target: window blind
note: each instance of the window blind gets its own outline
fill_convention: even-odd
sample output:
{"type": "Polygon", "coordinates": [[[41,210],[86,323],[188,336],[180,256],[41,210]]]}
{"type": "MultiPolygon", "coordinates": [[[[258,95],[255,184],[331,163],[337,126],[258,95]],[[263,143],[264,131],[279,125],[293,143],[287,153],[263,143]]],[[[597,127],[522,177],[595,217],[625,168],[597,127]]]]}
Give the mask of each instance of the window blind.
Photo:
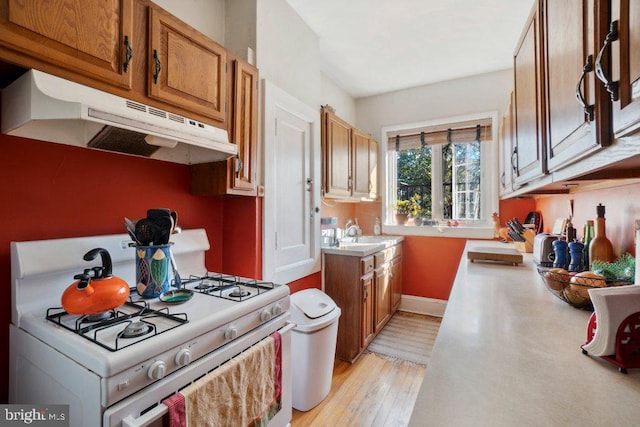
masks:
{"type": "Polygon", "coordinates": [[[393,135],[388,134],[388,150],[391,151],[419,148],[425,145],[430,145],[445,144],[449,142],[456,143],[468,143],[478,141],[488,141],[492,140],[492,136],[491,119],[474,123],[453,123],[446,126],[448,127],[427,128],[418,130],[414,130],[393,135]]]}

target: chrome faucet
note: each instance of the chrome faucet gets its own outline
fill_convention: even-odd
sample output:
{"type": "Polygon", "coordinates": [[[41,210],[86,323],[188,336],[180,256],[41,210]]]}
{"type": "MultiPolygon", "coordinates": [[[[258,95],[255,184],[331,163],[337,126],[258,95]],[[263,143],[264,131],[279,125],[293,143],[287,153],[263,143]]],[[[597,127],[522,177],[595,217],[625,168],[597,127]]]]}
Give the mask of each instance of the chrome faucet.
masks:
{"type": "Polygon", "coordinates": [[[356,218],[356,223],[354,224],[350,218],[345,225],[344,237],[353,238],[357,243],[358,238],[362,233],[362,231],[358,224],[356,218]]]}

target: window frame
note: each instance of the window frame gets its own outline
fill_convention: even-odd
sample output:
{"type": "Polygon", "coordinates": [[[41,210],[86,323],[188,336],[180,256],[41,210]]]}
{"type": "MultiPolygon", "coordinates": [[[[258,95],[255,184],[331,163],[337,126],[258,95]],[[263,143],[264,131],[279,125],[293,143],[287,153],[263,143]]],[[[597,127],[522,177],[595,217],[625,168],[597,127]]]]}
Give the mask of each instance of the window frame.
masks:
{"type": "MultiPolygon", "coordinates": [[[[396,151],[389,151],[386,144],[381,144],[382,171],[381,175],[382,221],[382,230],[385,234],[489,239],[494,237],[494,226],[491,213],[499,211],[498,150],[498,131],[499,127],[497,110],[472,114],[386,126],[381,129],[381,141],[387,141],[389,136],[399,132],[433,126],[439,126],[458,122],[487,119],[491,119],[492,139],[481,143],[481,198],[482,220],[469,224],[454,226],[411,226],[394,224],[394,216],[392,207],[396,200],[397,192],[395,182],[397,175],[396,151]],[[389,185],[391,177],[393,184],[389,185]]],[[[440,186],[434,186],[432,191],[434,203],[433,208],[435,214],[436,204],[440,210],[440,206],[434,202],[442,197],[440,186]]],[[[432,162],[432,176],[442,176],[441,162],[432,162]]]]}

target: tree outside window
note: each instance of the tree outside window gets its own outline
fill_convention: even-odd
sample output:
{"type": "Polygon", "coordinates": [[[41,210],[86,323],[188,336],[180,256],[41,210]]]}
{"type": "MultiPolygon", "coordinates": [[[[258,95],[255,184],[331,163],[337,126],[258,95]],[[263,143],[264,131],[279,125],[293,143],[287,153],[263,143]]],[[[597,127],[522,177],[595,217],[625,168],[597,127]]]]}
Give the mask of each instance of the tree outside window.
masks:
{"type": "Polygon", "coordinates": [[[480,140],[480,130],[478,126],[476,138],[463,142],[451,142],[451,131],[449,131],[444,143],[425,143],[424,132],[420,136],[420,144],[407,139],[403,145],[399,137],[395,141],[390,138],[390,147],[398,149],[392,151],[395,162],[396,179],[395,184],[396,200],[405,200],[418,199],[420,204],[419,217],[440,221],[445,220],[477,221],[482,219],[482,193],[481,172],[482,144],[480,140]]]}

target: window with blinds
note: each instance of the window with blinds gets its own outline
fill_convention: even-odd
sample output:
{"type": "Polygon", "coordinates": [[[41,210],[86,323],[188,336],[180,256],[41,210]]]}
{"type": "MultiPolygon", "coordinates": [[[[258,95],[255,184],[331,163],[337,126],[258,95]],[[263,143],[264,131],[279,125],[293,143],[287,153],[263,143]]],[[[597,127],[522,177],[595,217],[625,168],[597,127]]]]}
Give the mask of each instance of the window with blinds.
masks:
{"type": "Polygon", "coordinates": [[[450,123],[429,128],[413,129],[388,135],[387,153],[392,164],[395,177],[389,176],[387,184],[395,194],[395,202],[402,200],[414,200],[414,222],[453,221],[471,222],[484,219],[482,205],[483,201],[482,158],[485,143],[492,140],[491,118],[470,122],[450,123]]]}

